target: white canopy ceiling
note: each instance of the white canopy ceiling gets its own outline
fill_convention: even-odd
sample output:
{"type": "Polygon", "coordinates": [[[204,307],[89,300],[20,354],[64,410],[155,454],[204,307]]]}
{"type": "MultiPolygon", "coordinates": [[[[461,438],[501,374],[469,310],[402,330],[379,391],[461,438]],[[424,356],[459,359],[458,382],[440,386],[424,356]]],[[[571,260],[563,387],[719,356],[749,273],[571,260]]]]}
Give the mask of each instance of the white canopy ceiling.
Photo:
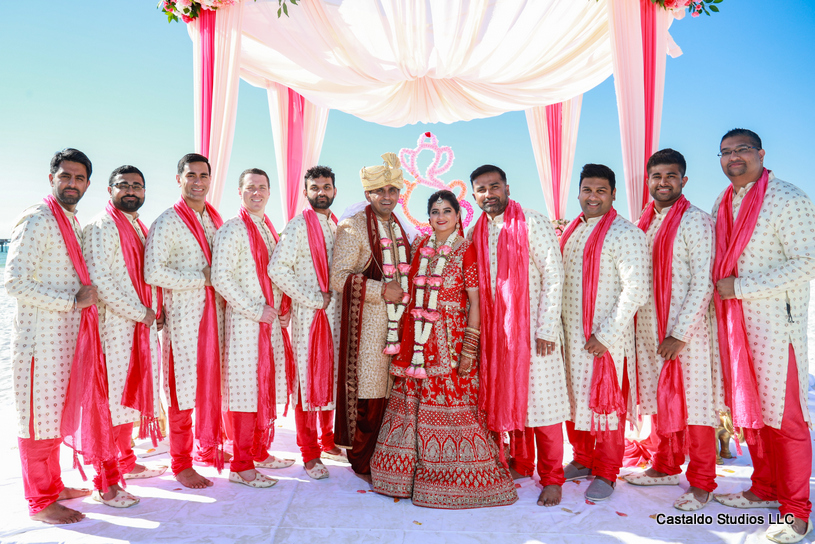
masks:
{"type": "Polygon", "coordinates": [[[347,0],[343,1],[305,0],[290,8],[290,17],[277,18],[278,0],[245,1],[242,23],[241,77],[255,86],[268,87],[271,81],[290,87],[318,106],[339,110],[382,125],[399,126],[416,123],[453,122],[494,116],[502,113],[568,100],[598,85],[612,73],[612,57],[606,0],[347,0]]]}

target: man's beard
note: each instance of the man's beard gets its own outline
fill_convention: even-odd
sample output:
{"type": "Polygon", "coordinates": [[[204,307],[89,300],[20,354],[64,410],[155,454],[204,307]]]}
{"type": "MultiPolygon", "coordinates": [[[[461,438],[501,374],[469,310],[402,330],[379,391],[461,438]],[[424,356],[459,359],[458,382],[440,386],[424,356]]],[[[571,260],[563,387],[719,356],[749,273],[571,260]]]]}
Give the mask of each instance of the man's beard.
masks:
{"type": "Polygon", "coordinates": [[[124,212],[132,213],[137,211],[143,206],[144,200],[137,197],[128,197],[128,201],[124,198],[120,198],[114,203],[115,207],[124,212]]]}
{"type": "Polygon", "coordinates": [[[76,193],[66,195],[65,190],[58,193],[58,200],[63,204],[70,205],[72,206],[77,204],[82,197],[82,194],[78,191],[74,189],[70,189],[76,193]]]}
{"type": "Polygon", "coordinates": [[[320,209],[322,210],[329,209],[333,203],[334,198],[322,197],[318,197],[314,199],[308,198],[307,199],[310,205],[315,209],[320,209]]]}

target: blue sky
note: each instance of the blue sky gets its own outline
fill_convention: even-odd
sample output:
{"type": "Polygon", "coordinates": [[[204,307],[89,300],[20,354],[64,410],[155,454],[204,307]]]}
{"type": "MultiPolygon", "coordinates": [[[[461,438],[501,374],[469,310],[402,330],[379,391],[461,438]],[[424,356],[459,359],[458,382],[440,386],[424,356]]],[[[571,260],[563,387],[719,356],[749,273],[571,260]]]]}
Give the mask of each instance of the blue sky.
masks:
{"type": "MultiPolygon", "coordinates": [[[[95,164],[91,187],[78,208],[83,223],[102,210],[107,199],[106,186],[110,171],[121,164],[132,163],[144,171],[148,185],[147,202],[141,213],[148,224],[179,196],[173,173],[178,157],[193,150],[192,46],[183,23],[168,24],[152,0],[120,0],[108,2],[43,0],[34,8],[27,2],[4,2],[0,26],[0,160],[4,167],[0,172],[0,238],[9,236],[16,214],[48,193],[48,162],[55,151],[70,146],[84,150],[95,164]]],[[[723,0],[719,14],[675,21],[670,32],[685,54],[668,62],[660,146],[681,150],[689,164],[686,192],[691,201],[707,211],[726,183],[716,155],[721,134],[739,125],[759,132],[767,151],[766,164],[780,177],[815,195],[815,180],[805,157],[815,157],[815,74],[810,45],[815,42],[815,6],[805,1],[723,0]]],[[[512,112],[494,118],[460,123],[388,128],[369,123],[338,111],[331,111],[320,162],[334,167],[339,191],[335,211],[363,199],[357,175],[360,167],[379,163],[380,153],[414,147],[419,134],[429,129],[454,150],[456,158],[448,179],[468,179],[469,172],[482,163],[495,163],[507,171],[513,196],[526,206],[546,211],[523,112],[512,112]]],[[[221,212],[226,218],[237,213],[236,177],[247,167],[263,167],[277,183],[266,91],[241,82],[234,146],[221,212]]],[[[584,96],[567,217],[572,218],[579,212],[576,195],[579,166],[588,162],[606,163],[622,178],[621,144],[613,82],[610,78],[584,96]]],[[[282,211],[275,195],[266,209],[276,226],[282,231],[282,211]]],[[[622,186],[616,202],[621,213],[628,215],[622,186]]],[[[412,207],[417,215],[423,205],[412,207]]]]}

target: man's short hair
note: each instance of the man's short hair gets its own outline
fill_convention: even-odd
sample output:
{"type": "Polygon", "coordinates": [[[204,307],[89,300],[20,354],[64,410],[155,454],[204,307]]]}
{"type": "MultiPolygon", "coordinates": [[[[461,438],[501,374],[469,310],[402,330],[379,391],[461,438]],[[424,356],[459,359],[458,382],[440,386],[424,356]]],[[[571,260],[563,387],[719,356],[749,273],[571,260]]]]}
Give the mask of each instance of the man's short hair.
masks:
{"type": "Polygon", "coordinates": [[[245,177],[251,174],[260,175],[264,176],[267,180],[267,184],[270,185],[269,177],[265,171],[261,169],[257,168],[250,168],[245,170],[240,174],[239,179],[239,189],[242,189],[245,179],[245,177]]]}
{"type": "Polygon", "coordinates": [[[582,187],[582,181],[586,178],[599,178],[608,180],[610,188],[613,192],[616,188],[616,178],[614,173],[607,165],[589,163],[589,164],[584,165],[580,175],[579,187],[582,187]]]}
{"type": "Polygon", "coordinates": [[[679,152],[670,148],[665,148],[667,149],[660,150],[653,154],[647,161],[646,170],[650,174],[651,168],[660,165],[678,165],[679,167],[681,177],[685,177],[686,167],[686,161],[683,155],[679,152]]]}
{"type": "Polygon", "coordinates": [[[326,178],[330,178],[334,187],[335,185],[335,175],[331,168],[326,166],[322,166],[318,165],[310,168],[305,172],[304,179],[304,188],[308,188],[308,181],[311,180],[322,177],[326,178]]]}
{"type": "Polygon", "coordinates": [[[118,175],[127,174],[137,174],[141,177],[143,185],[145,183],[145,179],[143,174],[137,167],[130,165],[123,165],[113,170],[109,178],[109,186],[113,186],[114,180],[118,175]]]}
{"type": "Polygon", "coordinates": [[[92,165],[90,159],[82,152],[74,148],[66,148],[61,151],[55,153],[50,162],[50,173],[55,174],[63,161],[77,162],[85,166],[87,177],[90,180],[92,172],[92,165]]]}
{"type": "Polygon", "coordinates": [[[748,138],[755,147],[762,150],[762,143],[760,137],[754,132],[748,129],[740,128],[735,128],[730,130],[722,137],[721,142],[728,138],[736,136],[744,136],[748,138]]]}
{"type": "Polygon", "coordinates": [[[208,173],[211,174],[211,166],[207,158],[201,154],[193,153],[188,153],[181,158],[178,163],[177,168],[177,174],[180,175],[183,173],[184,167],[188,164],[196,162],[203,162],[207,164],[208,169],[208,173]]]}
{"type": "Polygon", "coordinates": [[[471,186],[474,184],[474,180],[483,175],[489,173],[495,172],[499,174],[502,181],[507,182],[507,178],[505,172],[500,168],[494,165],[483,165],[477,168],[470,174],[470,178],[471,186]]]}

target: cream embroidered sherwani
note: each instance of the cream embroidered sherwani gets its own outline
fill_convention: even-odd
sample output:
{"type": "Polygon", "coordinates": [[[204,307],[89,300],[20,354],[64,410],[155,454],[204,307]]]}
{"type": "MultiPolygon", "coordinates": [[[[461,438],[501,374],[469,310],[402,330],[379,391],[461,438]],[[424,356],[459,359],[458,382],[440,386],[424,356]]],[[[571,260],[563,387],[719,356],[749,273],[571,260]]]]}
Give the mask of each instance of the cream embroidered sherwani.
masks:
{"type": "MultiPolygon", "coordinates": [[[[41,440],[60,437],[61,418],[81,319],[81,310],[72,310],[76,294],[82,286],[69,255],[56,220],[46,204],[42,203],[26,209],[13,228],[5,271],[5,285],[8,295],[17,300],[11,338],[13,385],[19,437],[41,440]],[[29,424],[32,411],[34,419],[34,437],[29,436],[29,424]]],[[[83,236],[73,213],[63,209],[81,246],[83,236]]]]}
{"type": "MultiPolygon", "coordinates": [[[[291,323],[292,343],[298,375],[298,379],[290,401],[296,405],[299,392],[303,391],[301,397],[303,410],[312,410],[307,401],[310,329],[316,312],[324,304],[309,245],[307,224],[301,213],[288,223],[281,236],[269,266],[269,274],[277,286],[292,299],[292,319],[291,323]]],[[[340,331],[339,313],[341,294],[333,293],[332,299],[326,310],[328,320],[331,325],[334,345],[334,391],[332,396],[336,401],[336,392],[339,355],[340,331]]],[[[329,217],[321,213],[315,213],[319,220],[325,242],[329,268],[331,264],[337,227],[329,217]]],[[[334,401],[316,410],[333,410],[336,406],[334,401]]]]}
{"type": "MultiPolygon", "coordinates": [[[[687,344],[679,355],[681,361],[689,425],[716,426],[720,424],[717,410],[721,406],[722,390],[718,367],[713,369],[710,336],[712,330],[708,310],[713,293],[711,273],[715,248],[713,219],[705,212],[691,204],[682,217],[673,245],[671,300],[665,337],[673,337],[687,344]]],[[[646,276],[651,282],[650,296],[637,315],[636,343],[637,347],[641,414],[646,415],[657,414],[657,391],[659,378],[665,360],[656,353],[659,345],[651,266],[648,266],[646,276]]],[[[654,237],[661,227],[670,207],[661,212],[657,210],[646,234],[650,257],[653,252],[654,237]]]]}
{"type": "MultiPolygon", "coordinates": [[[[216,234],[213,250],[212,284],[227,302],[225,325],[225,355],[223,366],[224,409],[236,412],[257,412],[258,392],[258,343],[261,318],[266,301],[261,288],[246,226],[241,217],[234,217],[223,224],[216,234]]],[[[275,402],[282,405],[287,401],[285,355],[279,320],[275,319],[272,324],[272,347],[274,358],[275,402]]],[[[273,253],[276,244],[274,238],[261,217],[251,214],[252,219],[259,228],[269,255],[273,253]]],[[[279,310],[281,294],[274,288],[274,307],[279,310]]]]}
{"type": "MultiPolygon", "coordinates": [[[[136,410],[123,406],[121,402],[133,347],[133,337],[136,323],[142,321],[146,315],[146,308],[141,302],[128,272],[122,252],[120,234],[112,217],[105,211],[94,218],[84,229],[84,254],[92,284],[97,286],[101,344],[106,358],[109,399],[113,426],[139,421],[141,414],[136,410]]],[[[154,417],[160,417],[160,349],[155,321],[150,330],[153,382],[154,417]]],[[[144,244],[145,239],[137,223],[138,215],[123,212],[144,244]]],[[[152,310],[156,311],[157,303],[156,288],[152,287],[152,310]]]]}
{"type": "MultiPolygon", "coordinates": [[[[564,272],[557,237],[550,221],[541,213],[528,209],[523,209],[527,224],[529,244],[529,264],[530,328],[531,360],[529,378],[527,418],[525,425],[529,427],[547,426],[560,423],[569,418],[570,411],[562,349],[561,301],[564,278],[564,272]],[[536,339],[555,342],[556,346],[554,354],[542,357],[537,355],[536,339]]],[[[491,219],[487,214],[490,256],[490,274],[493,294],[496,286],[498,240],[504,225],[504,213],[491,219]]]]}
{"type": "MultiPolygon", "coordinates": [[[[382,354],[386,344],[388,319],[386,304],[380,293],[385,282],[367,279],[359,347],[358,368],[358,399],[385,398],[388,392],[390,355],[382,354]]],[[[366,215],[364,210],[344,220],[338,225],[330,274],[330,285],[332,290],[342,294],[346,280],[350,274],[362,273],[369,265],[374,266],[368,237],[366,215]]],[[[384,229],[395,242],[398,225],[393,221],[388,221],[384,229]]],[[[399,262],[395,243],[391,249],[394,264],[399,262]]]]}
{"type": "MultiPolygon", "coordinates": [[[[640,306],[646,302],[650,292],[647,262],[648,256],[644,232],[618,214],[607,233],[602,248],[595,312],[591,332],[609,351],[614,361],[619,385],[622,389],[625,366],[631,390],[628,403],[628,413],[632,413],[635,401],[636,379],[635,361],[636,355],[634,323],[634,316],[640,306]]],[[[563,323],[565,338],[565,359],[571,406],[571,420],[578,431],[590,431],[592,414],[589,405],[594,358],[584,347],[586,339],[583,329],[583,307],[582,288],[584,252],[587,239],[602,217],[581,221],[568,240],[563,253],[565,276],[563,295],[563,323]]],[[[608,415],[609,430],[616,430],[619,420],[616,412],[608,415]]]]}
{"type": "MultiPolygon", "coordinates": [[[[195,237],[172,206],[163,212],[149,229],[145,253],[145,279],[147,283],[164,289],[165,326],[162,331],[162,351],[164,386],[166,397],[170,403],[172,398],[169,388],[169,358],[171,349],[175,373],[176,393],[180,411],[195,408],[197,381],[197,351],[199,331],[205,304],[205,278],[202,270],[208,266],[206,259],[195,237]]],[[[203,227],[210,248],[217,228],[208,213],[194,213],[203,227]]],[[[220,351],[223,361],[223,299],[216,293],[220,351]]]]}
{"type": "MultiPolygon", "coordinates": [[[[807,328],[810,281],[815,277],[815,207],[809,197],[798,187],[776,178],[770,172],[767,190],[752,237],[738,261],[739,278],[735,282],[736,298],[742,300],[746,328],[753,358],[765,426],[780,428],[784,411],[789,343],[793,345],[798,367],[800,401],[804,419],[811,422],[807,402],[808,378],[808,359],[807,328]]],[[[737,218],[742,201],[754,182],[733,195],[733,217],[737,218]]],[[[712,210],[715,219],[723,195],[719,195],[712,210]]],[[[715,357],[719,357],[718,344],[714,344],[715,357]]]]}

